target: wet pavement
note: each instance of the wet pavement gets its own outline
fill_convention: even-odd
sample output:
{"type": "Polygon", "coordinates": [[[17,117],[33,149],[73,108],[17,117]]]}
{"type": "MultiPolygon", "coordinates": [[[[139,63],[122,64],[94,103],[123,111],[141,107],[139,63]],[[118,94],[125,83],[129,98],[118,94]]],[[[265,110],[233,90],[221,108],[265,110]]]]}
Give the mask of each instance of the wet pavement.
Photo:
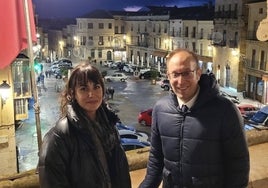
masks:
{"type": "MultiPolygon", "coordinates": [[[[37,165],[38,157],[38,146],[36,126],[35,111],[32,106],[28,106],[30,107],[29,114],[29,118],[23,121],[22,125],[16,129],[16,143],[18,151],[18,156],[19,172],[21,172],[32,169],[37,165]]],[[[48,88],[45,92],[43,89],[39,95],[40,112],[39,117],[40,115],[40,124],[42,136],[42,139],[44,135],[54,124],[56,119],[59,115],[59,105],[58,101],[59,93],[55,89],[55,84],[59,81],[54,78],[46,78],[45,82],[45,86],[48,88]]]]}

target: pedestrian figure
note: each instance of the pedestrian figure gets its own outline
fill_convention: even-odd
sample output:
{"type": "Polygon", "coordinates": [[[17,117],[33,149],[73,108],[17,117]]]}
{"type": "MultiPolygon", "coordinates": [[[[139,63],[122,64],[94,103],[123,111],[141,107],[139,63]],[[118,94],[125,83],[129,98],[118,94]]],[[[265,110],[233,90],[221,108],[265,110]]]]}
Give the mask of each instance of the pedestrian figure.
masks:
{"type": "Polygon", "coordinates": [[[48,78],[48,70],[45,71],[46,78],[48,78]]]}
{"type": "Polygon", "coordinates": [[[111,99],[113,99],[114,93],[115,92],[113,87],[112,86],[108,88],[108,92],[111,99]]]}
{"type": "Polygon", "coordinates": [[[44,83],[45,77],[43,72],[41,72],[39,76],[39,84],[42,89],[43,89],[46,93],[47,89],[45,86],[45,81],[44,83]]]}

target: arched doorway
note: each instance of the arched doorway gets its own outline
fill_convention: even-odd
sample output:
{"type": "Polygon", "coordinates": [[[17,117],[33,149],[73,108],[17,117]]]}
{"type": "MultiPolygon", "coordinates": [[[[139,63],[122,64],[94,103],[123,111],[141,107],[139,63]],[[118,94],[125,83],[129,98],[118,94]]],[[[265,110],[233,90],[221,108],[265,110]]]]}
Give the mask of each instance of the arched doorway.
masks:
{"type": "Polygon", "coordinates": [[[107,51],[107,58],[105,59],[109,60],[107,61],[112,60],[112,52],[111,51],[107,51]]]}

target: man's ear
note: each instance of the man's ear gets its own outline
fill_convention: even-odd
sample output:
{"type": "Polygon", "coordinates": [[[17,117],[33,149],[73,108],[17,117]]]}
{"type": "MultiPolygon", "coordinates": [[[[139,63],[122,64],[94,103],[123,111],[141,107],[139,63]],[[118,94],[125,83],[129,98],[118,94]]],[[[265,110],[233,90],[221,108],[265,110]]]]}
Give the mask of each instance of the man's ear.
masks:
{"type": "Polygon", "coordinates": [[[200,80],[200,78],[202,74],[202,70],[200,68],[196,70],[197,79],[200,80]]]}

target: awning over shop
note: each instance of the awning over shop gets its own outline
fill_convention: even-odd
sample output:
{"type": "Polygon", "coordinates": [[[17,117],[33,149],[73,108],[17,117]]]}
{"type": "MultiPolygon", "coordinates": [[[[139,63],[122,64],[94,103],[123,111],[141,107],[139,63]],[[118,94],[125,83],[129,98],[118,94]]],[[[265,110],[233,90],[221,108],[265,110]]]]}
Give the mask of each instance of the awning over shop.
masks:
{"type": "Polygon", "coordinates": [[[154,53],[151,55],[161,57],[166,57],[167,55],[167,51],[159,51],[157,50],[152,52],[154,53]]]}
{"type": "Polygon", "coordinates": [[[198,60],[205,62],[213,62],[213,61],[212,57],[205,56],[197,55],[198,56],[198,60]]]}

